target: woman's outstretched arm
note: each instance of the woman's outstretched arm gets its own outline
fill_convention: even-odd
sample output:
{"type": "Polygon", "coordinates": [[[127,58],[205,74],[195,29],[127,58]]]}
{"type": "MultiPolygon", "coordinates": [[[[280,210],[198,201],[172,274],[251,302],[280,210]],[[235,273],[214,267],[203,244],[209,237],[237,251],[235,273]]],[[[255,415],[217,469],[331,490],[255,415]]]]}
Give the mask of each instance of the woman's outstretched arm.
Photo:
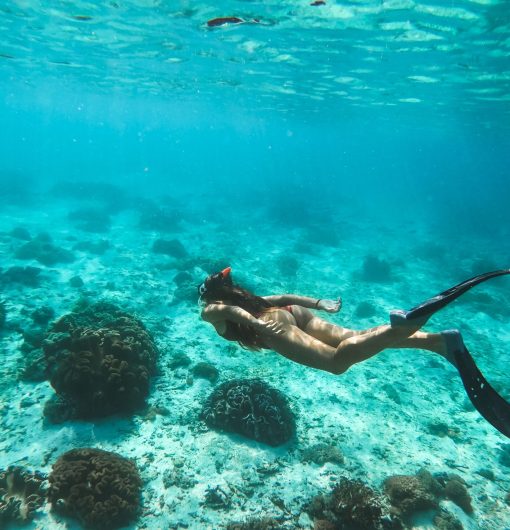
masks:
{"type": "Polygon", "coordinates": [[[282,307],[288,305],[298,305],[305,308],[323,310],[332,313],[339,312],[342,304],[341,298],[334,300],[321,299],[291,294],[285,294],[281,295],[274,295],[264,296],[263,298],[268,301],[276,307],[282,307]]]}

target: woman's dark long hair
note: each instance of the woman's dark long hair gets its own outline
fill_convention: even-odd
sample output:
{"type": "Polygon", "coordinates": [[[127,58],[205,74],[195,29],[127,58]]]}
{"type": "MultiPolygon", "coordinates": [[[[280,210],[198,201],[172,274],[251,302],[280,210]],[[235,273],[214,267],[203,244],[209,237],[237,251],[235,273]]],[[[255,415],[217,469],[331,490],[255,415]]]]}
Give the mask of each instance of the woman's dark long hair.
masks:
{"type": "MultiPolygon", "coordinates": [[[[207,304],[221,301],[226,304],[240,307],[248,312],[252,315],[257,318],[266,310],[272,307],[271,303],[263,298],[256,295],[236,284],[221,284],[203,294],[202,298],[207,304]]],[[[264,347],[261,336],[250,326],[226,321],[226,329],[225,338],[229,340],[236,340],[243,348],[254,350],[258,350],[264,347]]]]}

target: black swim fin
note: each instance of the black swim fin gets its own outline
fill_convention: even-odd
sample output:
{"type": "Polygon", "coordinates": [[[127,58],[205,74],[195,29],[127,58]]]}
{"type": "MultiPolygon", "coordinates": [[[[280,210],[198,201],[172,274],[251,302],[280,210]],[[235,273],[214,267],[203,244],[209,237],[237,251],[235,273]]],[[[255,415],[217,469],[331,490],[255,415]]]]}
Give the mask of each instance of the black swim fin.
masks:
{"type": "Polygon", "coordinates": [[[452,351],[454,360],[467,393],[472,403],[479,413],[500,432],[510,439],[510,403],[505,400],[487,381],[476,365],[471,355],[465,346],[460,346],[452,351]]]}
{"type": "Polygon", "coordinates": [[[393,324],[401,324],[410,321],[422,321],[419,325],[423,325],[430,316],[450,303],[475,286],[494,277],[510,274],[510,268],[501,270],[490,272],[479,275],[460,283],[430,298],[418,305],[407,311],[393,311],[391,317],[393,324]]]}

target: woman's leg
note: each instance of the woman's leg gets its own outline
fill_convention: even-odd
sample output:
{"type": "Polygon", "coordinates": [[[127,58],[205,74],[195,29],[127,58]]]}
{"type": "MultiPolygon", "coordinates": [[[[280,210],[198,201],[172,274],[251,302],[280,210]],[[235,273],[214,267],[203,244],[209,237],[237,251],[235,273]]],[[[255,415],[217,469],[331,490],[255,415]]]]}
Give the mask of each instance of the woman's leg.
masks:
{"type": "Polygon", "coordinates": [[[337,374],[345,372],[352,365],[367,359],[387,348],[402,348],[425,349],[445,356],[445,346],[443,337],[439,334],[431,334],[418,331],[418,326],[402,326],[392,327],[388,325],[379,326],[365,330],[353,330],[334,325],[313,315],[309,310],[293,305],[293,313],[296,319],[297,327],[291,326],[286,333],[277,337],[274,344],[267,345],[298,362],[323,369],[337,374]],[[297,351],[302,352],[296,356],[297,351]]]}
{"type": "Polygon", "coordinates": [[[340,374],[344,372],[351,366],[369,358],[389,347],[402,348],[417,348],[429,350],[444,356],[445,345],[443,337],[439,334],[430,334],[417,331],[412,328],[401,327],[393,328],[388,325],[379,326],[370,330],[356,332],[333,347],[318,339],[296,326],[290,325],[283,325],[284,333],[267,335],[263,338],[266,346],[296,362],[333,373],[340,374]]]}
{"type": "Polygon", "coordinates": [[[446,358],[447,353],[446,349],[445,340],[441,333],[430,333],[419,331],[410,336],[394,346],[400,348],[422,349],[436,353],[446,358]]]}
{"type": "Polygon", "coordinates": [[[372,330],[367,330],[357,331],[332,324],[318,317],[313,316],[306,324],[303,329],[306,333],[328,345],[336,348],[342,341],[353,336],[365,333],[372,330]]]}
{"type": "Polygon", "coordinates": [[[354,364],[358,363],[367,359],[388,348],[403,348],[424,349],[438,354],[446,358],[447,355],[444,337],[440,334],[428,333],[418,331],[414,328],[404,326],[394,327],[387,325],[383,325],[347,338],[341,341],[336,348],[335,359],[335,364],[339,374],[354,364]]]}
{"type": "MultiPolygon", "coordinates": [[[[336,325],[330,323],[318,317],[314,316],[306,324],[304,331],[313,337],[333,347],[337,348],[342,341],[349,338],[364,336],[385,327],[379,326],[363,330],[354,330],[336,325]]],[[[396,346],[402,348],[425,349],[443,355],[445,352],[444,340],[441,334],[426,333],[421,331],[417,331],[410,336],[406,338],[396,346]]]]}
{"type": "MultiPolygon", "coordinates": [[[[307,323],[303,330],[308,334],[330,346],[337,348],[342,341],[349,338],[363,336],[382,329],[386,326],[378,326],[363,330],[354,330],[336,325],[330,323],[320,318],[314,316],[307,323]]],[[[415,348],[426,349],[432,351],[436,351],[437,342],[442,344],[440,335],[418,332],[408,337],[409,342],[402,343],[399,347],[408,348],[415,348]],[[436,341],[431,340],[435,337],[436,341]]],[[[409,325],[406,329],[411,329],[409,325]]]]}
{"type": "Polygon", "coordinates": [[[292,313],[296,321],[297,327],[302,330],[310,336],[332,347],[336,348],[343,339],[366,332],[366,330],[362,331],[357,331],[332,324],[316,316],[309,310],[300,306],[292,305],[292,313]]]}

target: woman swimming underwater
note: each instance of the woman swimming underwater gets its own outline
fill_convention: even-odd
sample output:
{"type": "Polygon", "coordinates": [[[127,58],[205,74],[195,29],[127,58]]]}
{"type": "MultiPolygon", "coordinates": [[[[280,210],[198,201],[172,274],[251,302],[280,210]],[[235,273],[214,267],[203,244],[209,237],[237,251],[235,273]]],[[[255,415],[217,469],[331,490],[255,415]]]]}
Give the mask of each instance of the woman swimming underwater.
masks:
{"type": "Polygon", "coordinates": [[[265,296],[260,297],[233,283],[231,276],[231,268],[227,267],[218,273],[210,275],[199,287],[200,300],[206,304],[201,313],[202,318],[213,325],[219,335],[228,340],[236,341],[248,349],[270,349],[298,363],[335,374],[342,374],[351,366],[367,359],[388,348],[411,348],[428,350],[444,357],[458,369],[467,393],[477,410],[496,428],[510,438],[510,405],[487,382],[477,367],[457,330],[449,330],[438,333],[426,333],[419,330],[433,314],[476,285],[492,278],[510,273],[510,269],[495,271],[477,276],[459,284],[429,299],[408,311],[398,310],[390,312],[390,323],[365,330],[356,331],[332,324],[316,316],[310,309],[334,313],[340,310],[341,300],[318,299],[290,294],[265,296]]]}

